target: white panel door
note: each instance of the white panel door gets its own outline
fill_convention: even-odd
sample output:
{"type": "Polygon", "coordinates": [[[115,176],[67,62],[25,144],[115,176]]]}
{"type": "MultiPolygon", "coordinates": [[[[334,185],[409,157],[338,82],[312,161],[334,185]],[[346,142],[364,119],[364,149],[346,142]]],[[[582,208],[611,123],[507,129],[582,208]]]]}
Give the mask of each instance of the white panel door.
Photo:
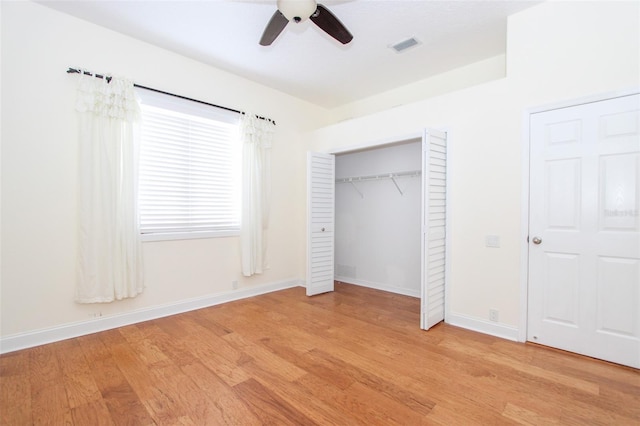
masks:
{"type": "Polygon", "coordinates": [[[444,320],[445,306],[446,234],[446,222],[447,146],[446,133],[428,129],[424,132],[422,147],[422,209],[421,304],[421,328],[425,330],[444,320]]]}
{"type": "Polygon", "coordinates": [[[640,366],[640,95],[634,95],[533,114],[530,123],[530,201],[529,250],[528,340],[538,343],[634,367],[640,366]]]}
{"type": "Polygon", "coordinates": [[[333,155],[309,152],[307,160],[308,182],[307,195],[308,199],[307,212],[308,219],[307,270],[306,294],[310,296],[334,290],[334,238],[335,182],[335,159],[333,155]]]}

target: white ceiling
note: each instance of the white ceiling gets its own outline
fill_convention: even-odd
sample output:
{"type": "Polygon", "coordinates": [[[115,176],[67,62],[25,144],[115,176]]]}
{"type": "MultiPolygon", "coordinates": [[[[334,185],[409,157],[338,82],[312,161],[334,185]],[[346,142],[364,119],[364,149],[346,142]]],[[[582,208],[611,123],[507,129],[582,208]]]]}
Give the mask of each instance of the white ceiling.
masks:
{"type": "Polygon", "coordinates": [[[42,4],[252,80],[324,107],[330,108],[358,100],[505,52],[507,16],[541,2],[528,0],[450,0],[446,1],[424,0],[403,1],[361,0],[344,1],[330,0],[318,1],[332,11],[355,37],[349,45],[341,45],[308,20],[298,24],[290,23],[270,47],[263,47],[258,44],[264,28],[276,9],[276,1],[243,0],[173,1],[40,0],[42,4]],[[413,36],[422,44],[398,54],[388,46],[413,36]]]}

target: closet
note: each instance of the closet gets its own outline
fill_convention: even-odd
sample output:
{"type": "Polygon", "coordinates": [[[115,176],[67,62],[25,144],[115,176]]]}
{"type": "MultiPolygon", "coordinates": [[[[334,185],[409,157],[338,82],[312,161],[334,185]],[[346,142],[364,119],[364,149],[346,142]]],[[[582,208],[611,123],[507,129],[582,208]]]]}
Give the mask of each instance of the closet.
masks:
{"type": "Polygon", "coordinates": [[[420,267],[421,193],[421,138],[384,147],[367,149],[335,156],[335,276],[336,280],[420,298],[420,267]]]}
{"type": "Polygon", "coordinates": [[[420,328],[427,329],[444,319],[447,270],[447,134],[441,131],[425,129],[422,135],[326,153],[307,152],[307,257],[306,292],[309,297],[334,290],[334,279],[421,298],[420,328]]]}

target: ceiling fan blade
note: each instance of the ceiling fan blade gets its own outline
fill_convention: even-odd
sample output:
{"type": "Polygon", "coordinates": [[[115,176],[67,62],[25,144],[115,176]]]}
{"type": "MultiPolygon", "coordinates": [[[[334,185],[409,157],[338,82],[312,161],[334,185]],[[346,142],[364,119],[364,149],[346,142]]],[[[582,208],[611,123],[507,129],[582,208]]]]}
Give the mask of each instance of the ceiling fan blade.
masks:
{"type": "Polygon", "coordinates": [[[318,4],[315,12],[309,18],[320,28],[328,34],[343,44],[347,44],[353,39],[352,35],[340,21],[326,8],[322,5],[318,4]]]}
{"type": "Polygon", "coordinates": [[[262,36],[260,40],[259,44],[263,46],[269,46],[278,36],[289,22],[285,16],[278,10],[276,10],[265,28],[262,36]]]}

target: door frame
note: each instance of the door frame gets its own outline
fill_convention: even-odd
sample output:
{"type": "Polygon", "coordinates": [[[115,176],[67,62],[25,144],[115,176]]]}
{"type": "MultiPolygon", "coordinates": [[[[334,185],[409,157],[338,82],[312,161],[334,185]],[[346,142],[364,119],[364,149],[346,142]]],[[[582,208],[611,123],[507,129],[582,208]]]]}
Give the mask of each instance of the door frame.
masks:
{"type": "Polygon", "coordinates": [[[569,100],[565,100],[526,109],[522,115],[522,131],[521,135],[522,147],[521,167],[522,171],[521,203],[520,264],[520,290],[519,307],[520,312],[518,332],[518,342],[527,342],[528,316],[528,302],[529,252],[529,225],[530,205],[529,201],[530,193],[530,150],[531,146],[530,133],[530,119],[533,114],[608,100],[640,93],[640,87],[634,87],[620,90],[601,93],[569,100]]]}
{"type": "MultiPolygon", "coordinates": [[[[448,324],[450,317],[450,288],[451,266],[451,223],[452,202],[450,190],[453,163],[451,153],[452,131],[446,127],[425,127],[419,131],[415,132],[386,137],[381,139],[367,141],[351,145],[325,150],[317,150],[317,152],[322,152],[327,154],[336,155],[362,150],[380,148],[397,144],[412,140],[419,140],[424,141],[425,131],[429,129],[439,130],[445,133],[447,142],[446,147],[446,158],[447,158],[445,195],[446,199],[445,226],[445,279],[444,286],[445,290],[444,313],[444,321],[448,324]]],[[[420,300],[422,306],[423,301],[422,290],[420,300]]],[[[422,233],[421,229],[421,238],[423,238],[422,233]]],[[[424,258],[420,261],[424,262],[424,258]]]]}

